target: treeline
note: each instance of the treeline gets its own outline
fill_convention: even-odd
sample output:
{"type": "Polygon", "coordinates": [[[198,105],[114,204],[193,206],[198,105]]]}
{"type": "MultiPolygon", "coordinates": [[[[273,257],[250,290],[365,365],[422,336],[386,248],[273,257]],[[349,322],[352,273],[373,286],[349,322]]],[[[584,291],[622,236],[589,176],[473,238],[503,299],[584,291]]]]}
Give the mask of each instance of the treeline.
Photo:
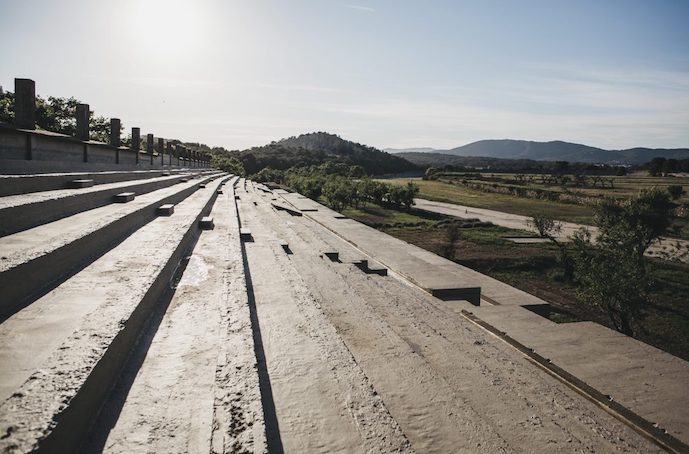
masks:
{"type": "MultiPolygon", "coordinates": [[[[82,102],[73,97],[68,98],[51,96],[46,99],[36,95],[36,124],[38,128],[49,131],[72,136],[76,136],[76,105],[82,102]]],[[[89,123],[91,141],[109,142],[110,126],[110,120],[102,116],[95,116],[91,110],[89,123]]],[[[0,122],[14,124],[14,96],[13,92],[3,91],[0,86],[0,122]]]]}
{"type": "Polygon", "coordinates": [[[357,208],[364,203],[371,203],[385,207],[410,209],[419,190],[418,186],[411,181],[404,186],[393,185],[363,177],[364,171],[362,167],[357,165],[350,166],[343,163],[326,162],[317,166],[295,167],[285,171],[276,169],[266,168],[251,177],[254,181],[263,182],[273,182],[282,184],[303,195],[314,200],[322,199],[333,209],[341,211],[347,207],[357,208]]]}
{"type": "Polygon", "coordinates": [[[627,174],[628,168],[624,166],[605,164],[597,164],[563,161],[538,161],[527,159],[510,159],[483,157],[470,157],[431,153],[409,152],[398,155],[424,168],[433,168],[438,172],[464,172],[469,173],[480,172],[503,173],[548,174],[564,173],[590,175],[614,175],[621,176],[627,174]]]}
{"type": "Polygon", "coordinates": [[[684,172],[689,172],[689,159],[668,159],[661,157],[657,157],[642,166],[643,169],[647,170],[650,176],[666,176],[671,173],[684,172]]]}

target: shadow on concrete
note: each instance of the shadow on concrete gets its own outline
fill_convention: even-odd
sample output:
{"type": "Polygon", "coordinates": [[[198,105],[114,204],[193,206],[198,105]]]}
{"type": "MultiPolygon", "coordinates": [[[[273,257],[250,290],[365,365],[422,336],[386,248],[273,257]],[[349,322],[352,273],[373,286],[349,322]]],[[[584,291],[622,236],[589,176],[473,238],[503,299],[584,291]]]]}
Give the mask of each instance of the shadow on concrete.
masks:
{"type": "Polygon", "coordinates": [[[241,242],[242,255],[245,274],[246,284],[254,344],[259,380],[260,391],[265,423],[268,453],[280,454],[284,452],[279,429],[272,390],[263,347],[259,321],[256,310],[256,305],[250,269],[248,263],[245,244],[241,242]]]}
{"type": "Polygon", "coordinates": [[[160,298],[156,308],[150,316],[144,329],[124,368],[121,372],[117,382],[113,388],[110,395],[104,404],[90,431],[85,438],[81,452],[86,453],[102,453],[110,431],[115,427],[134,381],[146,357],[153,340],[162,322],[164,316],[175,293],[175,289],[185,270],[198,239],[198,233],[192,243],[183,255],[183,258],[177,267],[164,294],[160,298]]]}

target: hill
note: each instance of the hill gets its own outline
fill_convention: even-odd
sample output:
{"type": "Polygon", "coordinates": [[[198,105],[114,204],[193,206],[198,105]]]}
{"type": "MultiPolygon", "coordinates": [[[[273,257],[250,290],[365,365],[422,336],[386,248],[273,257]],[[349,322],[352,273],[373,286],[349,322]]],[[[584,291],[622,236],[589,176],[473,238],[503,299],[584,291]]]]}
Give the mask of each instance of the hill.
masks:
{"type": "Polygon", "coordinates": [[[351,165],[360,165],[367,174],[374,175],[390,174],[418,170],[417,166],[402,158],[371,147],[343,139],[336,135],[323,132],[315,132],[287,138],[261,147],[256,147],[240,152],[239,158],[244,165],[247,173],[252,174],[266,167],[282,170],[295,166],[317,165],[327,161],[340,162],[351,165]]]}
{"type": "Polygon", "coordinates": [[[662,157],[670,159],[678,159],[689,158],[689,149],[660,149],[638,148],[623,150],[606,150],[595,147],[561,141],[541,142],[505,139],[503,140],[483,140],[447,150],[436,150],[439,154],[469,157],[487,157],[505,159],[529,159],[539,161],[562,161],[592,163],[625,164],[641,165],[656,157],[662,157]]]}

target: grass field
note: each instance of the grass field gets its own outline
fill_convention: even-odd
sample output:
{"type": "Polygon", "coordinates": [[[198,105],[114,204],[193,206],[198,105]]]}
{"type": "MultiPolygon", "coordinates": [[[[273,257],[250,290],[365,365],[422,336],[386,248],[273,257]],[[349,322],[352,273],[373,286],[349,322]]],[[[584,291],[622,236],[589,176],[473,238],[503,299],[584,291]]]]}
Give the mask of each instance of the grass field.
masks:
{"type": "MultiPolygon", "coordinates": [[[[557,220],[592,225],[594,209],[592,206],[581,205],[489,192],[485,192],[458,184],[453,184],[442,181],[423,180],[419,178],[412,181],[421,188],[418,197],[431,200],[496,210],[508,213],[529,216],[536,214],[547,215],[557,220]]],[[[689,202],[689,178],[621,177],[614,177],[619,180],[615,190],[607,189],[596,189],[597,193],[625,197],[636,193],[641,189],[656,186],[664,188],[669,184],[686,184],[685,194],[678,202],[689,202]]],[[[689,219],[675,219],[675,223],[668,236],[685,239],[689,239],[689,219]]],[[[389,183],[400,185],[408,184],[409,179],[395,179],[383,180],[389,183]]],[[[501,176],[506,178],[510,174],[501,176]]],[[[552,186],[547,189],[552,190],[552,186]]]]}
{"type": "MultiPolygon", "coordinates": [[[[491,209],[508,213],[529,216],[536,214],[547,214],[558,220],[587,224],[592,224],[593,211],[591,207],[556,202],[538,199],[523,198],[504,194],[488,193],[458,185],[449,184],[444,182],[415,179],[414,182],[419,186],[420,190],[418,197],[430,200],[465,205],[474,207],[491,209]]],[[[405,185],[410,179],[391,179],[384,182],[394,184],[405,185]]]]}
{"type": "MultiPolygon", "coordinates": [[[[524,235],[524,231],[517,231],[497,226],[462,228],[453,254],[456,262],[505,282],[550,302],[557,311],[551,319],[557,322],[583,320],[591,320],[610,326],[604,314],[577,298],[575,283],[563,282],[561,271],[557,262],[557,248],[550,243],[532,244],[518,244],[508,241],[504,237],[524,235]]],[[[653,299],[644,312],[645,317],[639,339],[689,361],[689,266],[653,261],[652,266],[654,280],[653,299]]],[[[347,209],[343,214],[378,228],[391,235],[440,255],[446,250],[447,232],[445,228],[438,228],[438,218],[425,217],[422,213],[410,213],[370,206],[357,209],[347,209]]]]}

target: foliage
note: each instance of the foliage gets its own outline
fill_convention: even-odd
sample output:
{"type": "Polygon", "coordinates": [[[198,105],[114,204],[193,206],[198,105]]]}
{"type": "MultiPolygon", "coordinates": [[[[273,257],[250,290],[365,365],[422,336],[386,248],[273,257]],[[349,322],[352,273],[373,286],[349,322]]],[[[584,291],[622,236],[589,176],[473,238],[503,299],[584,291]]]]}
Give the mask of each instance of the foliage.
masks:
{"type": "MultiPolygon", "coordinates": [[[[76,121],[75,117],[76,105],[81,102],[73,97],[67,98],[50,96],[46,99],[36,96],[36,124],[39,128],[50,131],[72,136],[76,135],[76,121]]],[[[103,142],[109,142],[110,120],[101,116],[94,116],[91,110],[89,124],[91,139],[103,142]]],[[[10,123],[14,122],[14,95],[10,92],[0,92],[0,121],[10,123]]]]}
{"type": "Polygon", "coordinates": [[[211,166],[226,172],[237,175],[243,176],[247,175],[241,161],[235,157],[227,155],[228,154],[213,153],[211,157],[211,166]]]}
{"type": "Polygon", "coordinates": [[[599,234],[594,243],[588,231],[581,231],[574,235],[575,265],[575,276],[580,285],[579,294],[591,304],[604,310],[615,328],[628,335],[634,336],[637,332],[641,310],[648,302],[648,293],[651,283],[644,254],[652,242],[666,232],[672,221],[671,212],[674,207],[667,192],[656,188],[644,191],[622,203],[610,198],[604,199],[597,208],[594,218],[599,234]]]}
{"type": "Polygon", "coordinates": [[[563,271],[563,280],[568,281],[572,280],[574,272],[574,263],[570,253],[568,244],[557,239],[562,229],[562,223],[547,215],[541,214],[536,214],[528,222],[529,225],[536,229],[540,237],[549,239],[559,250],[559,263],[563,271]]]}
{"type": "Polygon", "coordinates": [[[680,185],[668,185],[666,189],[668,193],[674,201],[678,199],[684,194],[684,190],[682,186],[680,185]]]}
{"type": "Polygon", "coordinates": [[[371,147],[344,140],[337,136],[325,133],[313,133],[285,139],[263,146],[241,151],[238,156],[242,162],[248,174],[256,174],[266,167],[277,170],[286,170],[297,167],[309,167],[324,164],[339,167],[337,173],[331,169],[324,169],[325,173],[360,178],[368,174],[378,174],[402,172],[417,169],[414,165],[401,158],[394,156],[371,147]]]}

